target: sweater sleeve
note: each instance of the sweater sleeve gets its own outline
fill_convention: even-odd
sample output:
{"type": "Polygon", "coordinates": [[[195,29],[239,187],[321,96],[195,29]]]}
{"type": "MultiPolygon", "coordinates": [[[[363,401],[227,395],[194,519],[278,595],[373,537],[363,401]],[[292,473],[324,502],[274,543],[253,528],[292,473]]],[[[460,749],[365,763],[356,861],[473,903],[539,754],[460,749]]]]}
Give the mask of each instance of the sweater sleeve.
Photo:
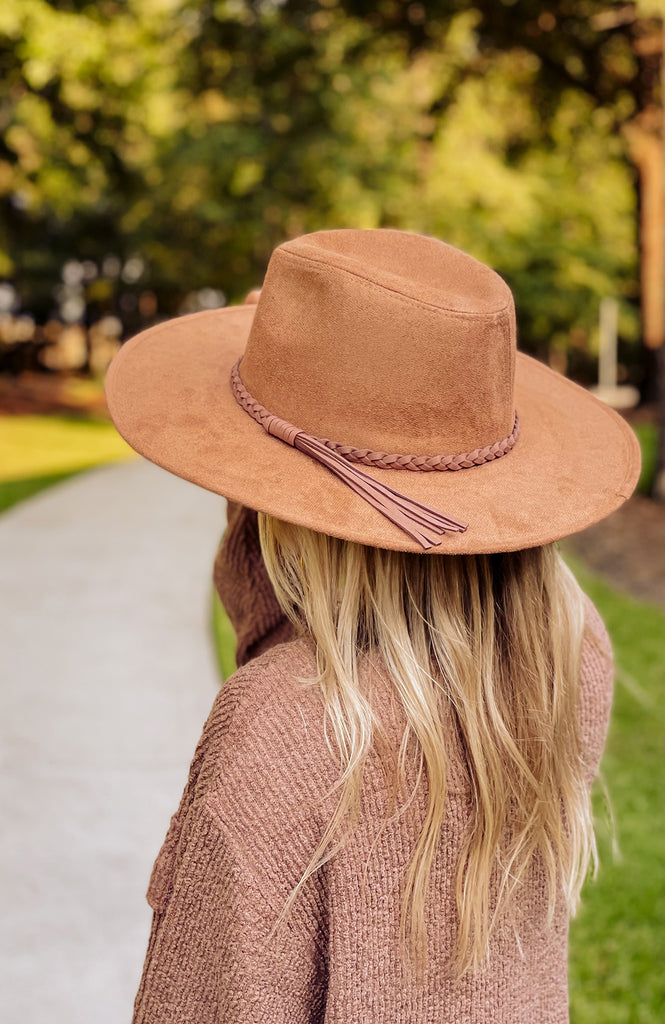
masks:
{"type": "Polygon", "coordinates": [[[213,582],[231,622],[237,638],[236,663],[239,667],[274,645],[292,640],[298,635],[295,627],[282,611],[267,573],[261,552],[256,511],[229,500],[228,507],[227,528],[216,554],[213,570],[213,582]]]}
{"type": "Polygon", "coordinates": [[[134,1011],[133,1024],[273,1024],[313,1024],[323,1019],[326,987],[325,962],[312,931],[286,926],[269,941],[269,934],[280,908],[272,904],[276,894],[255,876],[212,805],[208,801],[199,808],[168,892],[153,890],[153,918],[147,954],[134,1011]]]}
{"type": "Polygon", "coordinates": [[[607,737],[613,696],[614,660],[611,641],[606,627],[597,609],[589,597],[585,594],[586,616],[581,661],[580,694],[580,728],[587,779],[590,786],[598,773],[607,737]]]}
{"type": "Polygon", "coordinates": [[[323,899],[320,887],[297,903],[297,913],[269,938],[285,899],[298,877],[291,840],[285,839],[283,824],[286,817],[274,812],[271,798],[256,793],[258,765],[268,781],[276,772],[263,748],[255,751],[255,741],[245,750],[254,712],[247,709],[256,696],[251,690],[255,662],[231,676],[218,694],[196,750],[185,789],[154,866],[147,895],[153,914],[149,942],[131,1024],[300,1024],[323,1021],[327,980],[326,942],[322,914],[323,899]]]}

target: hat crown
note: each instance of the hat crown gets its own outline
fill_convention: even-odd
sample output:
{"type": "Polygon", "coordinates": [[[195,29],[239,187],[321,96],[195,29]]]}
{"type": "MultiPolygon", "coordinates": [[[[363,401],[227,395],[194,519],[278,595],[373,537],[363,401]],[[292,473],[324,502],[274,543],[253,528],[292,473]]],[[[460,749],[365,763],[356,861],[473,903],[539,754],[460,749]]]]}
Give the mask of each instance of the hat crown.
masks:
{"type": "Polygon", "coordinates": [[[514,387],[516,334],[514,304],[509,287],[497,273],[465,253],[433,238],[390,229],[350,230],[321,231],[284,243],[272,253],[240,370],[247,390],[271,412],[308,433],[357,447],[401,454],[433,455],[463,452],[490,445],[510,434],[514,423],[514,387]]]}

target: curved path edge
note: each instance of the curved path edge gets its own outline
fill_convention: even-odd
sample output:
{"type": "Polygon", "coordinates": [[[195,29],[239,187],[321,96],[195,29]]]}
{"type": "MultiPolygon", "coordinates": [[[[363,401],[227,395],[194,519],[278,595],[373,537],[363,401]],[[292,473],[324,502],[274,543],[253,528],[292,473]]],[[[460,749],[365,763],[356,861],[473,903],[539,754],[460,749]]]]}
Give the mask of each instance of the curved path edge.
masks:
{"type": "Polygon", "coordinates": [[[141,458],[95,468],[36,495],[0,515],[1,614],[0,673],[2,777],[0,792],[4,837],[0,868],[4,891],[0,986],[3,1024],[36,1024],[46,1017],[55,1024],[119,1024],[130,1019],[146,949],[151,913],[144,896],[151,867],[181,795],[192,754],[220,682],[210,628],[213,558],[226,522],[226,500],[176,477],[141,458]]]}

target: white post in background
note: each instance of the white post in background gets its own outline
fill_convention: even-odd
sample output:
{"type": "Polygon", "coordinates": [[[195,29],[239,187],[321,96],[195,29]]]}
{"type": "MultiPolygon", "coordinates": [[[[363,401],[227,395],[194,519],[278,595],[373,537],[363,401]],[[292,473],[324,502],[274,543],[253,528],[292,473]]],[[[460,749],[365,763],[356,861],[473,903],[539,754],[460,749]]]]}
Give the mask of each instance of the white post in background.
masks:
{"type": "Polygon", "coordinates": [[[601,299],[599,314],[599,346],[598,369],[598,384],[588,389],[614,409],[626,409],[634,407],[639,401],[639,390],[631,385],[621,385],[617,383],[618,371],[618,319],[619,303],[615,297],[606,296],[601,299]]]}
{"type": "Polygon", "coordinates": [[[601,391],[613,391],[617,385],[617,345],[618,323],[618,303],[616,298],[607,296],[601,299],[599,318],[599,349],[598,384],[601,391]]]}

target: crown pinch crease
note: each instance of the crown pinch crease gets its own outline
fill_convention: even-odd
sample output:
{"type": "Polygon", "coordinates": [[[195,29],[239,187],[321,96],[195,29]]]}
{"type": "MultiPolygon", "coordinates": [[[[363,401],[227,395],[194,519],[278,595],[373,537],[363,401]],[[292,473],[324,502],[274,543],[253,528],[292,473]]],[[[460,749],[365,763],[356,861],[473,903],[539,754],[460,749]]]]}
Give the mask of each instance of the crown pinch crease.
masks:
{"type": "Polygon", "coordinates": [[[233,393],[240,406],[259,423],[270,434],[282,440],[325,465],[360,496],[414,539],[426,550],[442,542],[436,538],[447,532],[465,532],[468,524],[450,517],[435,509],[405,495],[382,483],[350,464],[347,458],[326,445],[324,440],[309,434],[271,413],[248,392],[243,383],[239,371],[240,358],[232,368],[231,379],[233,393]]]}

